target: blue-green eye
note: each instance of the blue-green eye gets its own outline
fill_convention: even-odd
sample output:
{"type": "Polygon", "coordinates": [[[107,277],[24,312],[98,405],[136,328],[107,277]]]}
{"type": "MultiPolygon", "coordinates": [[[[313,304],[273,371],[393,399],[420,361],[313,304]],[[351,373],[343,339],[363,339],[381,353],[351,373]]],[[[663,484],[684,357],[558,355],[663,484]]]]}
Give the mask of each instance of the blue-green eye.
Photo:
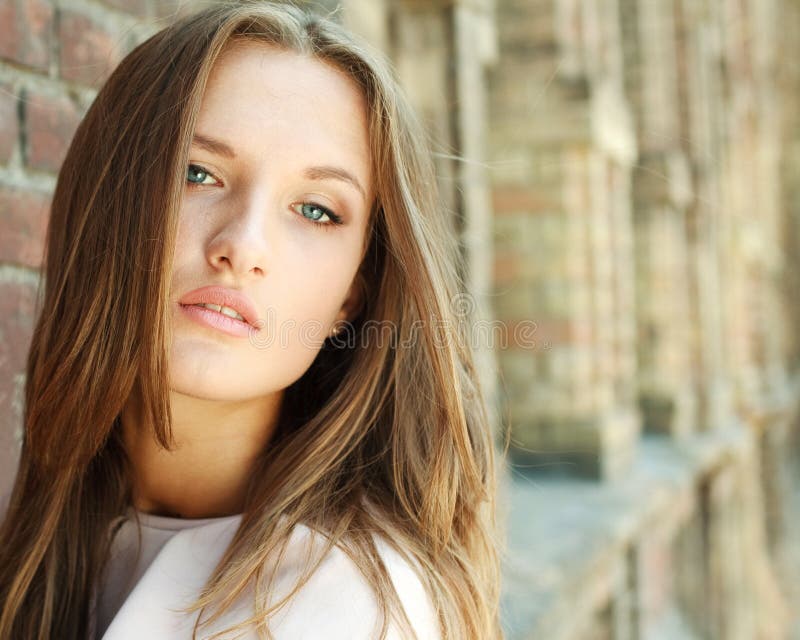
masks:
{"type": "Polygon", "coordinates": [[[194,164],[189,164],[187,170],[187,181],[192,185],[213,184],[204,182],[209,178],[212,178],[212,182],[214,180],[213,175],[207,170],[201,166],[194,164]]]}
{"type": "Polygon", "coordinates": [[[318,226],[331,226],[341,224],[341,218],[330,210],[314,203],[308,202],[302,202],[291,205],[291,208],[305,218],[313,222],[318,226]]]}

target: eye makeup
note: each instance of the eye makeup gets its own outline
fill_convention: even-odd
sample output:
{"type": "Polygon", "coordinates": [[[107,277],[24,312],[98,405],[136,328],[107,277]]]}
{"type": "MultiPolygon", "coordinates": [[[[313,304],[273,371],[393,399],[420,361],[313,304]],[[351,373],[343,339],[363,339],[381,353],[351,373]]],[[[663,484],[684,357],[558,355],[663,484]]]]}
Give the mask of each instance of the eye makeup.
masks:
{"type": "MultiPolygon", "coordinates": [[[[291,209],[315,227],[333,227],[342,225],[342,218],[330,209],[313,201],[303,201],[290,204],[291,209]],[[327,221],[318,221],[323,217],[327,218],[327,221]]],[[[220,182],[213,173],[200,164],[190,163],[187,167],[187,186],[192,189],[202,186],[214,186],[220,182]],[[216,182],[206,183],[208,177],[216,182]]]]}

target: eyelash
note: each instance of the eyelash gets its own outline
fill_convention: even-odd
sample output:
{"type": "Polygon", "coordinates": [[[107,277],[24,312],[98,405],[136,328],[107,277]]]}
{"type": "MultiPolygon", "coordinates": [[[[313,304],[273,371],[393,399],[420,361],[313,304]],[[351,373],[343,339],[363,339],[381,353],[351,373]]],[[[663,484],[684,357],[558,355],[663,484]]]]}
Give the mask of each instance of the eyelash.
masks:
{"type": "MultiPolygon", "coordinates": [[[[294,205],[306,205],[320,210],[329,217],[330,222],[318,222],[301,214],[298,214],[315,227],[327,228],[342,225],[342,218],[329,209],[312,201],[293,203],[290,208],[295,212],[294,205]]],[[[213,173],[201,165],[192,163],[188,165],[187,170],[191,168],[196,169],[199,173],[203,173],[217,179],[213,173]]],[[[200,183],[196,183],[189,181],[187,176],[187,183],[190,188],[196,188],[200,186],[205,186],[200,183]]]]}

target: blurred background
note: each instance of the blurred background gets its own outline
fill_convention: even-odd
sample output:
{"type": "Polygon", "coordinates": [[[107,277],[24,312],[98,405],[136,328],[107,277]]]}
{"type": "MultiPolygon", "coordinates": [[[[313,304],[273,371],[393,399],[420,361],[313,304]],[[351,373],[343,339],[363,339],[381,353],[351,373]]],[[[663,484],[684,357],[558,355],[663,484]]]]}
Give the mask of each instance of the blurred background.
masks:
{"type": "MultiPolygon", "coordinates": [[[[386,54],[434,140],[440,185],[464,254],[469,295],[458,302],[474,323],[493,330],[472,333],[500,444],[510,429],[511,449],[502,476],[501,517],[507,524],[502,613],[508,639],[553,640],[721,639],[764,640],[800,637],[800,444],[798,440],[800,273],[800,1],[782,0],[322,0],[315,2],[386,54]]],[[[25,359],[34,320],[44,234],[56,175],[73,132],[110,69],[135,45],[200,3],[169,0],[0,0],[0,494],[8,490],[15,472],[21,436],[25,359]]]]}

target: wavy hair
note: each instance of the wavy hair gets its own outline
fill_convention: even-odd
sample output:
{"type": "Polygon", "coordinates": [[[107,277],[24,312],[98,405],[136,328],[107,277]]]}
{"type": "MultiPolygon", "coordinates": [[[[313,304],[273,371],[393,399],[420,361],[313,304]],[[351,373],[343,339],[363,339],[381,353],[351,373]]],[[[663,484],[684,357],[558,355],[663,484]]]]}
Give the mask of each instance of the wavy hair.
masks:
{"type": "Polygon", "coordinates": [[[215,61],[228,43],[241,40],[264,42],[319,59],[347,73],[366,97],[376,199],[371,214],[364,260],[357,276],[370,296],[349,326],[347,344],[326,343],[308,370],[286,390],[276,435],[260,456],[247,489],[241,525],[191,611],[213,609],[212,622],[255,580],[256,616],[242,624],[255,624],[261,637],[270,637],[268,621],[316,568],[310,565],[290,595],[275,604],[262,599],[270,585],[269,558],[280,557],[294,526],[301,522],[347,552],[377,594],[384,638],[390,616],[409,632],[409,623],[371,535],[380,535],[416,568],[436,610],[444,639],[501,638],[499,619],[499,537],[495,514],[496,479],[494,441],[472,354],[454,301],[463,293],[462,264],[450,214],[440,203],[428,137],[399,89],[390,64],[331,19],[289,4],[254,1],[212,5],[176,21],[132,50],[108,78],[77,129],[59,173],[52,203],[37,317],[27,363],[21,461],[0,536],[0,638],[84,640],[89,626],[89,604],[110,552],[109,526],[131,503],[131,468],[121,437],[120,411],[132,396],[139,402],[142,423],[165,449],[173,447],[167,378],[170,276],[189,147],[205,86],[215,61]],[[375,320],[391,328],[390,342],[358,340],[375,320]]]}

